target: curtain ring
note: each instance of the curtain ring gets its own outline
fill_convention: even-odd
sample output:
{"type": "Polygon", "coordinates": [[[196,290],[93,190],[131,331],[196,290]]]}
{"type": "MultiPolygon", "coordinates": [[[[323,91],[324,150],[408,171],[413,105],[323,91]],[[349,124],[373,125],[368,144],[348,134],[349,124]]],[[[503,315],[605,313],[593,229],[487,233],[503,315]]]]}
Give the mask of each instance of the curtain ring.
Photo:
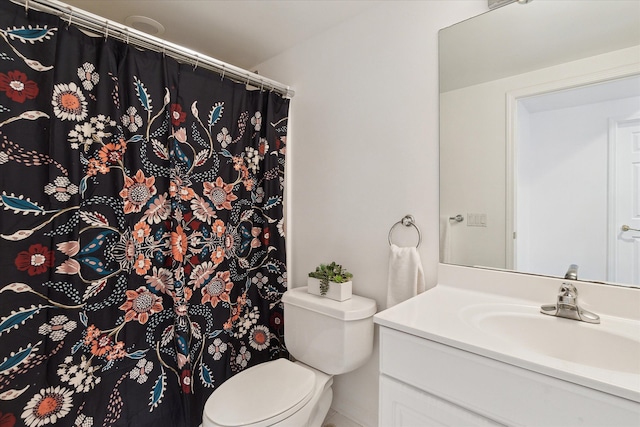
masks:
{"type": "Polygon", "coordinates": [[[127,27],[125,28],[126,34],[126,41],[125,39],[127,46],[129,43],[129,39],[130,35],[129,32],[129,28],[127,27]]]}
{"type": "Polygon", "coordinates": [[[261,82],[260,91],[262,92],[264,88],[264,82],[262,79],[261,82]]]}
{"type": "Polygon", "coordinates": [[[69,29],[70,25],[71,27],[73,12],[73,8],[70,7],[69,10],[69,17],[66,28],[69,29]]]}
{"type": "Polygon", "coordinates": [[[226,71],[224,63],[222,66],[221,81],[223,81],[225,76],[225,71],[226,71]]]}
{"type": "Polygon", "coordinates": [[[26,0],[25,3],[25,16],[28,16],[29,4],[29,0],[26,0]]]}
{"type": "Polygon", "coordinates": [[[194,72],[197,69],[199,61],[199,57],[200,56],[196,55],[196,59],[195,64],[193,70],[194,72]]]}
{"type": "Polygon", "coordinates": [[[106,42],[108,38],[109,28],[109,22],[107,19],[105,22],[105,42],[106,42]]]}

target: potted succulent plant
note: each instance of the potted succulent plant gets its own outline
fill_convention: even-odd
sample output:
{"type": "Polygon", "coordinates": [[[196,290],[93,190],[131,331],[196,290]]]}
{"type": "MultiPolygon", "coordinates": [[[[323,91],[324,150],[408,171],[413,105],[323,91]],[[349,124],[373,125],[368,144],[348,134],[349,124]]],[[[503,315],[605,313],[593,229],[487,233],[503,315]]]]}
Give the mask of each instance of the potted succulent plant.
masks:
{"type": "Polygon", "coordinates": [[[315,271],[309,273],[307,291],[312,294],[323,296],[339,301],[343,301],[351,298],[352,292],[352,280],[353,275],[340,265],[333,262],[329,264],[320,264],[315,271]]]}

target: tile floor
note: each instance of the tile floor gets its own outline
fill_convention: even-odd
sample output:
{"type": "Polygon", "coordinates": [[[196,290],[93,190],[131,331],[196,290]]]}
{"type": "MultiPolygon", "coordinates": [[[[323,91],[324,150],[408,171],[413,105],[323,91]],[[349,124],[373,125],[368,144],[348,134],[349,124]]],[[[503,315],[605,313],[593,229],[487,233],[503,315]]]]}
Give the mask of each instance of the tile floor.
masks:
{"type": "Polygon", "coordinates": [[[362,427],[361,425],[355,422],[341,414],[331,409],[330,409],[328,414],[323,423],[323,427],[362,427]]]}

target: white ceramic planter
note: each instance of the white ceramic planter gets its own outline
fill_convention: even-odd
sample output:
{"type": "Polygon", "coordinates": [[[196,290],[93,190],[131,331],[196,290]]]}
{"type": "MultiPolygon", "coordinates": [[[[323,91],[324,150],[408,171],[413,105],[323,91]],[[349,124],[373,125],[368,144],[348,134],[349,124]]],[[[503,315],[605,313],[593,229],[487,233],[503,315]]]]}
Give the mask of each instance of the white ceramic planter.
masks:
{"type": "Polygon", "coordinates": [[[344,301],[350,299],[352,295],[352,281],[341,283],[329,282],[329,289],[325,295],[321,295],[320,286],[320,279],[308,277],[307,292],[316,295],[321,296],[335,300],[340,301],[344,301]]]}

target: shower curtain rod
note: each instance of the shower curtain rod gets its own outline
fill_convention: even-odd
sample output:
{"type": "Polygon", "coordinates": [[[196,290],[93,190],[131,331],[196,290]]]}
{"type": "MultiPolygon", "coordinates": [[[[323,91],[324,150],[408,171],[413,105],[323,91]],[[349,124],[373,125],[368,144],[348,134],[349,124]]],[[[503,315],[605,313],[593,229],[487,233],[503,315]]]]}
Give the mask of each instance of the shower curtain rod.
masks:
{"type": "Polygon", "coordinates": [[[150,35],[135,29],[74,7],[56,0],[11,0],[12,2],[25,6],[25,14],[31,9],[55,15],[68,25],[74,25],[98,34],[113,38],[142,48],[164,53],[179,61],[190,63],[194,65],[194,69],[200,67],[212,70],[218,73],[223,77],[261,89],[271,90],[280,94],[286,98],[292,98],[295,93],[290,87],[278,82],[258,75],[252,72],[199,53],[187,48],[150,35]]]}

